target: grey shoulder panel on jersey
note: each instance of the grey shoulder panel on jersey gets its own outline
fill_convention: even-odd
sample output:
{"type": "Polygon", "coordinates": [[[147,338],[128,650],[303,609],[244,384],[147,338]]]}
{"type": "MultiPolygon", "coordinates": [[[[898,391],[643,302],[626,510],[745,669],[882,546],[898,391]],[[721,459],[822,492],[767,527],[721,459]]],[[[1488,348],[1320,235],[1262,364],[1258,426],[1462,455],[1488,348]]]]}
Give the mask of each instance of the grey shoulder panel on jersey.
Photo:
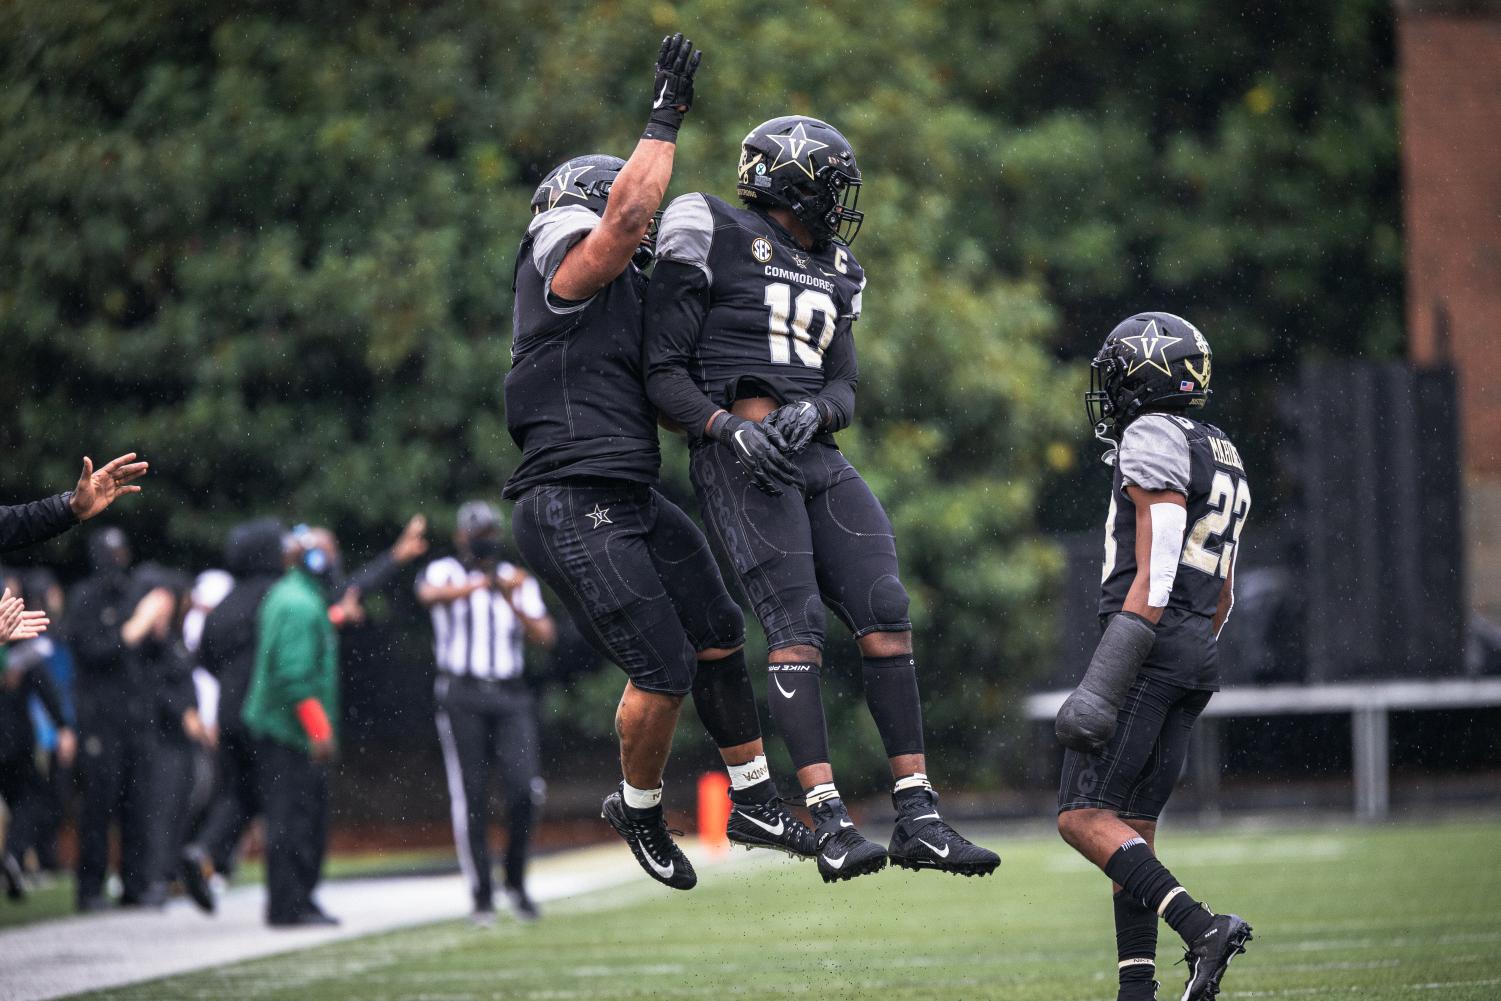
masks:
{"type": "Polygon", "coordinates": [[[659,225],[655,250],[658,258],[694,265],[702,270],[712,280],[709,258],[715,225],[713,215],[706,197],[700,193],[690,193],[675,199],[664,212],[659,225]]]}
{"type": "Polygon", "coordinates": [[[1137,486],[1145,490],[1170,490],[1189,495],[1191,456],[1185,428],[1170,416],[1161,414],[1147,414],[1137,419],[1128,426],[1122,438],[1117,460],[1124,484],[1137,486]]]}
{"type": "Polygon", "coordinates": [[[543,212],[534,217],[527,230],[532,240],[532,261],[538,272],[549,281],[569,249],[597,226],[601,220],[593,211],[581,205],[568,205],[543,212]]]}

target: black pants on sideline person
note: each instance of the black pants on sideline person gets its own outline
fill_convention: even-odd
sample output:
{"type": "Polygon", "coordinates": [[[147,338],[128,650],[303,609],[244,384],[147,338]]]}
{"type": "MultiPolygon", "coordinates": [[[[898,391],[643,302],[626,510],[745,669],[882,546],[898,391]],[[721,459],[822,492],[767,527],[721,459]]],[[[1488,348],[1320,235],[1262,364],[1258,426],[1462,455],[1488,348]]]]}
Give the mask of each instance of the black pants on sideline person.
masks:
{"type": "Polygon", "coordinates": [[[28,755],[0,759],[0,798],[4,801],[8,814],[3,852],[20,861],[28,849],[38,846],[38,837],[45,809],[46,779],[38,770],[34,758],[28,755]]]}
{"type": "Polygon", "coordinates": [[[149,724],[130,718],[129,713],[116,716],[98,710],[80,718],[80,767],[84,784],[78,834],[79,840],[76,895],[80,907],[93,907],[102,901],[109,860],[109,834],[112,820],[118,818],[120,827],[122,904],[155,904],[150,890],[158,875],[152,871],[151,835],[154,780],[155,736],[149,724]]]}
{"type": "Polygon", "coordinates": [[[311,761],[306,751],[270,740],[259,740],[256,745],[256,765],[265,811],[265,848],[268,901],[266,917],[269,924],[295,924],[310,914],[320,913],[312,896],[321,876],[327,843],[329,799],[328,766],[311,761]]]}
{"type": "Polygon", "coordinates": [[[438,731],[443,751],[458,858],[479,912],[493,908],[493,887],[488,840],[490,778],[498,771],[508,819],[508,842],[504,859],[504,877],[507,888],[523,889],[529,841],[544,788],[539,769],[538,741],[532,696],[521,680],[494,681],[441,674],[436,682],[438,731]]]}
{"type": "Polygon", "coordinates": [[[254,818],[261,813],[261,796],[255,769],[255,742],[240,728],[221,730],[217,759],[217,773],[214,797],[203,822],[193,840],[193,845],[207,854],[217,872],[224,875],[232,873],[236,862],[239,842],[254,818]]]}

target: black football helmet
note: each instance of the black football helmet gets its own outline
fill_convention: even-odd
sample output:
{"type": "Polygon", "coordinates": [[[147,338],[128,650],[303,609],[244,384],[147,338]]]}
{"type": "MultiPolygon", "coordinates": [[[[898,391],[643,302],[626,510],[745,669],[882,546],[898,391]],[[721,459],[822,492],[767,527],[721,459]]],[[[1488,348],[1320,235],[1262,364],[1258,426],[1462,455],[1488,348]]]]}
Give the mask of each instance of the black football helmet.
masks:
{"type": "Polygon", "coordinates": [[[1091,363],[1091,389],[1085,394],[1086,412],[1096,437],[1113,446],[1118,445],[1120,434],[1133,419],[1148,411],[1179,411],[1205,406],[1210,394],[1212,352],[1206,339],[1197,328],[1179,316],[1163,312],[1144,312],[1123,321],[1112,330],[1091,363]]]}
{"type": "Polygon", "coordinates": [[[810,117],[793,115],[775,118],[759,125],[744,138],[738,169],[737,191],[743,202],[768,208],[785,207],[810,230],[818,246],[836,239],[848,245],[854,241],[864,217],[856,208],[861,178],[852,148],[844,136],[827,123],[810,117]]]}
{"type": "MultiPolygon", "coordinates": [[[[625,163],[621,158],[605,154],[589,154],[572,158],[554,168],[535,190],[531,203],[532,216],[567,205],[582,205],[603,218],[612,185],[625,163]]],[[[636,265],[644,269],[651,263],[657,226],[661,213],[657,212],[653,219],[634,258],[636,265]]]]}

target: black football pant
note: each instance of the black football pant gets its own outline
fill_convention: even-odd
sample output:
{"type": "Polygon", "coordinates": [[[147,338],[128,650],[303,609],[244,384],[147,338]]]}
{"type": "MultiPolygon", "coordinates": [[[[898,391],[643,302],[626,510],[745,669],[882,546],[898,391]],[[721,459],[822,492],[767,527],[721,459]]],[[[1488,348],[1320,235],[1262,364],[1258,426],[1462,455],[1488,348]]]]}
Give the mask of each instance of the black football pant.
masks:
{"type": "Polygon", "coordinates": [[[189,824],[195,748],[184,741],[160,739],[154,754],[153,818],[150,829],[150,880],[164,884],[175,879],[178,856],[186,838],[189,824]]]}
{"type": "Polygon", "coordinates": [[[859,474],[832,443],[814,441],[792,459],[798,470],[798,480],[773,497],[759,489],[728,447],[706,439],[693,445],[689,468],[705,522],[747,594],[764,629],[771,651],[801,644],[822,649],[825,636],[825,604],[859,637],[874,632],[909,632],[908,595],[900,581],[894,533],[885,511],[859,474]]]}
{"type": "Polygon", "coordinates": [[[261,799],[255,769],[254,742],[242,729],[221,731],[217,757],[218,765],[214,798],[203,823],[192,843],[207,853],[218,873],[227,875],[233,871],[241,838],[256,816],[261,813],[261,799]]]}
{"type": "Polygon", "coordinates": [[[522,888],[530,839],[545,789],[539,766],[538,735],[532,696],[520,679],[497,681],[441,674],[436,682],[437,724],[451,800],[451,813],[458,857],[477,910],[492,908],[493,882],[488,841],[490,780],[498,772],[508,823],[508,840],[504,860],[504,878],[506,887],[522,888]]]}
{"type": "Polygon", "coordinates": [[[293,922],[317,908],[312,896],[320,878],[326,851],[328,828],[329,786],[327,766],[311,761],[307,751],[271,740],[259,740],[256,745],[256,766],[265,812],[265,842],[267,893],[267,921],[273,924],[293,922]]]}
{"type": "Polygon", "coordinates": [[[744,643],[744,615],[729,594],[703,533],[681,509],[652,487],[622,481],[569,481],[532,488],[519,499],[513,512],[513,534],[527,566],[560,596],[580,630],[599,653],[623,669],[637,689],[680,697],[692,691],[699,650],[738,647],[744,643]]]}
{"type": "Polygon", "coordinates": [[[29,754],[0,760],[0,800],[4,801],[8,814],[4,847],[4,853],[20,860],[28,849],[37,846],[40,826],[45,814],[45,800],[47,793],[44,779],[37,769],[34,757],[29,754]]]}
{"type": "Polygon", "coordinates": [[[81,903],[103,895],[109,860],[109,837],[112,821],[118,820],[120,830],[122,901],[131,903],[144,901],[157,875],[152,871],[151,829],[155,770],[154,761],[156,737],[149,723],[131,718],[129,714],[111,715],[105,707],[96,707],[95,711],[79,717],[79,767],[83,782],[83,794],[78,826],[77,900],[81,903]]]}

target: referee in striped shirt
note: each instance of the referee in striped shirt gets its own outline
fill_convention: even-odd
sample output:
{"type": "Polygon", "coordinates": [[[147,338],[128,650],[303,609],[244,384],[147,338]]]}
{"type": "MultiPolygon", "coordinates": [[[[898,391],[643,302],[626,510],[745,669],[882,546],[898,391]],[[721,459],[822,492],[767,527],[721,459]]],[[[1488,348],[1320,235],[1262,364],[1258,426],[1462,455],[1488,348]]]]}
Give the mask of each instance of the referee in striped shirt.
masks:
{"type": "Polygon", "coordinates": [[[537,727],[532,696],[522,677],[525,644],[551,648],[557,636],[536,580],[500,557],[500,520],[494,508],[484,501],[471,501],[459,508],[455,538],[456,555],[433,561],[416,583],[419,601],[431,611],[438,673],[436,683],[436,722],[444,757],[458,857],[473,897],[475,923],[490,924],[494,914],[492,877],[487,835],[489,813],[488,796],[491,772],[499,771],[507,809],[509,836],[504,860],[505,892],[514,913],[523,920],[535,919],[538,911],[526,891],[524,879],[529,837],[545,787],[540,774],[537,727]]]}

